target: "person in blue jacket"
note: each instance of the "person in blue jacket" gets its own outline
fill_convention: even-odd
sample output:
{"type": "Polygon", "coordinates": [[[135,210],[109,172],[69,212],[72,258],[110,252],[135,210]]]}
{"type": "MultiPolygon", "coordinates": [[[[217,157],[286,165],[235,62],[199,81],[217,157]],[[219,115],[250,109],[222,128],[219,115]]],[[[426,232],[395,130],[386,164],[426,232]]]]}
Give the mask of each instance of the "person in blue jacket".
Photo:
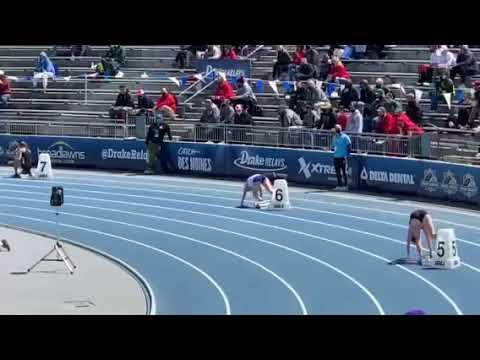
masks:
{"type": "Polygon", "coordinates": [[[32,77],[33,87],[35,88],[39,79],[42,79],[43,89],[46,90],[48,83],[48,78],[55,79],[56,71],[54,65],[45,52],[42,51],[40,54],[36,68],[35,67],[33,78],[32,77]]]}
{"type": "Polygon", "coordinates": [[[337,124],[334,128],[335,136],[334,134],[332,150],[334,151],[334,165],[335,167],[338,185],[335,189],[336,190],[344,191],[348,190],[347,177],[347,159],[350,155],[351,151],[351,145],[352,145],[350,137],[346,134],[342,132],[342,126],[337,124]],[[343,176],[343,182],[341,181],[343,176]]]}

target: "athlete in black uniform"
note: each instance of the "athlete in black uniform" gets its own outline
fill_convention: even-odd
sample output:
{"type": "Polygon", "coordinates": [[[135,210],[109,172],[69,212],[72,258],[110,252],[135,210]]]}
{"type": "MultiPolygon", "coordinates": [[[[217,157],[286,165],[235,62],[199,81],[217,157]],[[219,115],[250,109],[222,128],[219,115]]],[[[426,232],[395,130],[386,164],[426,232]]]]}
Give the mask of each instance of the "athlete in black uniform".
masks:
{"type": "Polygon", "coordinates": [[[419,209],[412,212],[410,216],[408,233],[407,238],[406,247],[407,245],[407,258],[410,254],[410,244],[413,243],[415,244],[419,255],[420,261],[422,257],[421,246],[421,231],[423,230],[427,239],[428,243],[429,252],[429,256],[432,257],[432,253],[433,241],[436,237],[433,224],[432,217],[424,210],[419,209]]]}

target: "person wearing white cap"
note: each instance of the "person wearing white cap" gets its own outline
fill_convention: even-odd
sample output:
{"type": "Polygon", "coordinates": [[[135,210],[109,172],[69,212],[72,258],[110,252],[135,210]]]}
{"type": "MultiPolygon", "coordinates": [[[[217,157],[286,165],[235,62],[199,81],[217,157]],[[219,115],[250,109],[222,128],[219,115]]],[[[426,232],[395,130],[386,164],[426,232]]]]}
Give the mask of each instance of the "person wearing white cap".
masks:
{"type": "Polygon", "coordinates": [[[33,87],[35,88],[39,79],[42,79],[42,81],[44,92],[47,88],[49,78],[55,79],[55,68],[52,62],[49,58],[46,53],[42,51],[40,54],[37,65],[34,71],[34,74],[32,79],[33,87]]]}

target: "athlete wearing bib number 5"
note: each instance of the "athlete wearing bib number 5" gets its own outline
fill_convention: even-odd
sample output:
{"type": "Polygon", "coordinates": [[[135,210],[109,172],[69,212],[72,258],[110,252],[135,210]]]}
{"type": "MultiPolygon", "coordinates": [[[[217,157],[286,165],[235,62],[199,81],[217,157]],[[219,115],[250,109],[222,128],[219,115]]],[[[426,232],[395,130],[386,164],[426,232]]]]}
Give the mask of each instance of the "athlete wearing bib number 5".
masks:
{"type": "Polygon", "coordinates": [[[413,243],[415,244],[419,255],[420,261],[422,257],[421,246],[421,231],[423,231],[427,239],[429,251],[429,256],[432,257],[433,240],[436,239],[436,235],[434,232],[434,227],[433,223],[432,218],[425,210],[416,210],[411,213],[409,222],[409,226],[406,245],[407,247],[407,257],[409,257],[410,251],[410,244],[413,243]]]}
{"type": "MultiPolygon", "coordinates": [[[[244,189],[240,207],[244,207],[244,200],[246,196],[247,192],[251,191],[254,197],[258,202],[263,201],[262,192],[262,185],[268,192],[273,193],[273,188],[272,184],[270,180],[267,176],[260,174],[256,174],[249,177],[244,185],[244,189]]],[[[274,176],[271,177],[274,178],[274,176]]]]}

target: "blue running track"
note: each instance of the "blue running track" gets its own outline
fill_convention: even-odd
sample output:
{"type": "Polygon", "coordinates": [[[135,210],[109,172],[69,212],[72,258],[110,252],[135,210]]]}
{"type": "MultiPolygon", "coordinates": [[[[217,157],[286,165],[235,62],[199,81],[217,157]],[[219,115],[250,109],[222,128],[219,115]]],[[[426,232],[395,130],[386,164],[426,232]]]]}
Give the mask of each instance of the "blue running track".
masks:
{"type": "MultiPolygon", "coordinates": [[[[65,188],[65,205],[61,208],[60,229],[62,237],[106,252],[128,264],[140,274],[148,285],[152,299],[152,313],[161,314],[402,314],[413,308],[421,308],[430,314],[480,314],[480,212],[430,204],[419,204],[412,201],[344,193],[336,193],[293,187],[289,190],[293,209],[286,211],[264,211],[238,208],[243,184],[239,182],[179,177],[151,176],[70,170],[56,170],[54,181],[10,179],[11,169],[0,168],[0,222],[47,233],[56,234],[55,217],[49,204],[51,186],[59,185],[65,188]],[[405,256],[405,234],[410,212],[419,207],[426,208],[432,215],[437,226],[455,228],[462,266],[454,270],[428,270],[416,265],[389,265],[391,261],[405,256]]],[[[410,253],[417,255],[413,246],[410,253]]]]}

